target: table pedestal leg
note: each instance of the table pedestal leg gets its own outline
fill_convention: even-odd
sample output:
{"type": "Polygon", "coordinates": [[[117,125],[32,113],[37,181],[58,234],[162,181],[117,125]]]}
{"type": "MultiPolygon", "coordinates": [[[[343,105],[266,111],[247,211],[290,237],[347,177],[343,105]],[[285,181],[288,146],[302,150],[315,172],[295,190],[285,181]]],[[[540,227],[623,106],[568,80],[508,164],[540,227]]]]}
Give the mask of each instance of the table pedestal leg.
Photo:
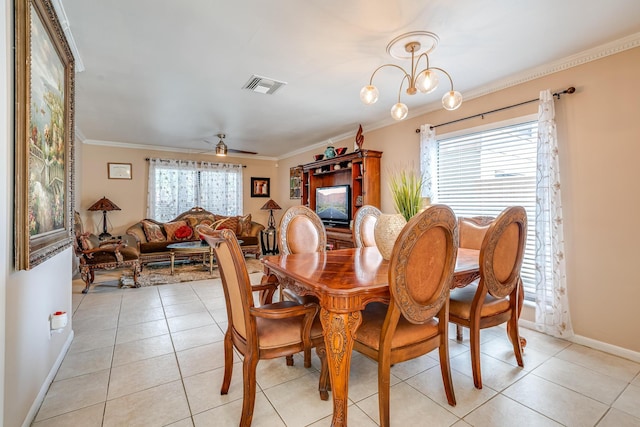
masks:
{"type": "Polygon", "coordinates": [[[348,384],[353,343],[353,337],[362,320],[360,311],[348,313],[337,313],[321,308],[320,317],[323,326],[328,366],[330,374],[333,403],[333,413],[332,426],[337,427],[347,426],[348,384]]]}
{"type": "Polygon", "coordinates": [[[210,247],[209,250],[209,271],[211,276],[213,272],[213,261],[214,257],[213,252],[213,247],[210,247]]]}

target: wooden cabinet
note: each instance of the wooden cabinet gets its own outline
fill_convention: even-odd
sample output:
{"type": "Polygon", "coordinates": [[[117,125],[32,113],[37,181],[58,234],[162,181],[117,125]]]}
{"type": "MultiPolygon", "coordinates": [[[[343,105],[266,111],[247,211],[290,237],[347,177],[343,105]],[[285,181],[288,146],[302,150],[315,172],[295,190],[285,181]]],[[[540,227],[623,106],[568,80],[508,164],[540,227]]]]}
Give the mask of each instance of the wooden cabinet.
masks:
{"type": "MultiPolygon", "coordinates": [[[[372,205],[380,208],[380,165],[382,152],[370,150],[363,150],[317,161],[302,165],[303,180],[301,203],[315,211],[316,205],[316,188],[340,185],[349,185],[351,190],[351,218],[355,217],[358,208],[364,205],[372,205]]],[[[353,247],[353,240],[350,229],[327,228],[327,235],[328,243],[332,245],[334,249],[349,247],[353,247]]]]}

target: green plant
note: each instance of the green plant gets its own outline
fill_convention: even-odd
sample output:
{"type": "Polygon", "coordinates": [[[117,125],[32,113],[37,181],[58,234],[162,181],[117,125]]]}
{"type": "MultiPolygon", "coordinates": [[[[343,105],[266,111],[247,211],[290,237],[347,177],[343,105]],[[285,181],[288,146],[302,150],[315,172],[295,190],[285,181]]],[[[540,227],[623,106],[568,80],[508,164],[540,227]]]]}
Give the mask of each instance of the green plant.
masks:
{"type": "Polygon", "coordinates": [[[422,190],[424,181],[422,175],[413,169],[409,170],[404,169],[391,174],[389,183],[389,187],[392,193],[396,209],[398,213],[402,214],[407,221],[416,214],[418,213],[422,206],[422,190]]]}

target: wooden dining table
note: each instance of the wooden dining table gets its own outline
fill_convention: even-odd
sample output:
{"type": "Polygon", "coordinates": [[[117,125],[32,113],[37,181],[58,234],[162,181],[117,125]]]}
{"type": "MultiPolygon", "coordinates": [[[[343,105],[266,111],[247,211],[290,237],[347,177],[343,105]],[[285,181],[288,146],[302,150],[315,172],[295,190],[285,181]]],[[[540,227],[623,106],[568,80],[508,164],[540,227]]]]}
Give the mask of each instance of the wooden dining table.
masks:
{"type": "MultiPolygon", "coordinates": [[[[320,318],[323,327],[333,400],[333,413],[332,426],[347,426],[348,386],[351,357],[355,333],[362,320],[361,311],[370,302],[379,302],[390,303],[390,294],[388,284],[388,272],[389,262],[383,259],[376,247],[334,250],[323,252],[269,256],[263,258],[265,269],[265,280],[277,280],[281,286],[290,289],[299,295],[313,295],[319,299],[320,308],[320,318]]],[[[451,287],[462,287],[479,278],[479,250],[459,248],[456,265],[451,287]]]]}

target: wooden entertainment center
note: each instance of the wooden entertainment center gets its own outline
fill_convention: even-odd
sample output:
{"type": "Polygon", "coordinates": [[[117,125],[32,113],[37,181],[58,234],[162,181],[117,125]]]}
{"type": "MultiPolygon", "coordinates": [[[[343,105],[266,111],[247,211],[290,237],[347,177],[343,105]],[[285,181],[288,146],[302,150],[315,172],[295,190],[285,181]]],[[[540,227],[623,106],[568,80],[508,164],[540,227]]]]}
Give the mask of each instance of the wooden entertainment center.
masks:
{"type": "MultiPolygon", "coordinates": [[[[301,203],[315,211],[316,205],[316,188],[342,185],[349,185],[351,190],[351,218],[353,219],[359,207],[366,205],[372,205],[380,208],[380,164],[382,152],[370,150],[361,150],[330,158],[317,161],[300,166],[303,172],[301,203]]],[[[354,247],[354,244],[351,227],[327,227],[327,243],[334,249],[354,247]]]]}

